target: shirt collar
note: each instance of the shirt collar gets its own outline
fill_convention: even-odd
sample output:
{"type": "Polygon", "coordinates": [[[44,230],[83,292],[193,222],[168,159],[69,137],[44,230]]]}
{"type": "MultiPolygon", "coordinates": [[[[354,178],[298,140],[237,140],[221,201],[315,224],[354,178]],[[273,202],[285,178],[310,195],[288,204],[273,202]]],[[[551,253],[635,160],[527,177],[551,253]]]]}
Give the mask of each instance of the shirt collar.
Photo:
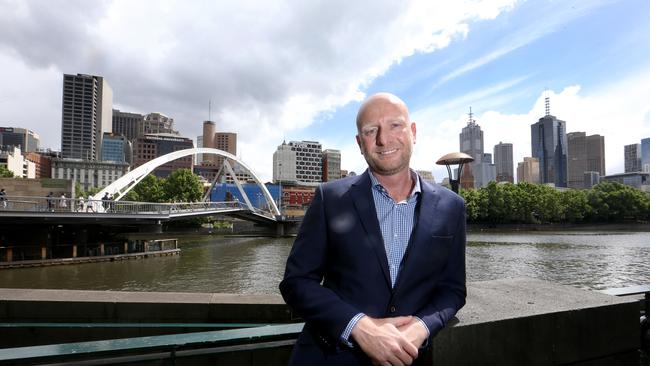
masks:
{"type": "MultiPolygon", "coordinates": [[[[415,183],[412,190],[407,198],[407,200],[417,194],[421,193],[421,188],[419,179],[417,173],[411,169],[409,170],[411,177],[415,183]]],[[[371,181],[372,187],[379,190],[380,192],[384,192],[387,194],[386,190],[377,179],[374,175],[370,169],[367,169],[371,181]]]]}

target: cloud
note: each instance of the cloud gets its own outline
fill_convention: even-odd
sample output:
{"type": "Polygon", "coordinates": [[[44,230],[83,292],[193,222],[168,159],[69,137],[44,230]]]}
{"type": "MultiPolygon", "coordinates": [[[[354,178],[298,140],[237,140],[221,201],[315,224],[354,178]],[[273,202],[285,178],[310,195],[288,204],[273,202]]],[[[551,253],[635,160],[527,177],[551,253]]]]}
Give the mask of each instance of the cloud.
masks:
{"type": "Polygon", "coordinates": [[[527,24],[505,38],[490,52],[464,64],[440,78],[433,86],[434,89],[443,84],[449,81],[483,66],[500,58],[539,39],[548,34],[555,32],[562,26],[582,16],[596,8],[603,6],[611,2],[610,0],[598,1],[590,0],[574,1],[569,7],[566,3],[546,3],[535,13],[536,17],[540,13],[553,15],[542,18],[544,20],[536,19],[532,20],[527,24]]]}
{"type": "MultiPolygon", "coordinates": [[[[647,102],[647,95],[650,95],[650,70],[615,82],[603,85],[596,89],[584,90],[578,85],[568,85],[560,91],[548,91],[552,115],[566,122],[568,132],[582,131],[589,135],[596,134],[605,135],[606,173],[613,174],[624,172],[624,145],[640,142],[641,138],[650,137],[650,106],[647,102]]],[[[493,153],[493,147],[500,142],[513,143],[515,167],[526,156],[531,156],[530,138],[530,125],[538,121],[544,114],[544,93],[540,93],[527,113],[519,114],[510,114],[502,113],[497,110],[487,110],[474,116],[484,133],[484,147],[486,153],[493,153]]],[[[448,152],[459,150],[459,134],[467,122],[467,115],[460,115],[455,118],[430,119],[427,124],[418,123],[418,139],[413,159],[413,166],[419,169],[430,169],[438,158],[448,152]]],[[[448,175],[443,167],[434,167],[433,171],[438,182],[448,175]]],[[[431,116],[430,110],[435,110],[436,106],[412,113],[415,117],[431,116]]]]}
{"type": "Polygon", "coordinates": [[[513,7],[514,1],[468,1],[445,3],[422,0],[404,3],[385,0],[351,2],[340,0],[322,2],[272,1],[192,2],[190,6],[180,1],[119,1],[88,2],[82,1],[7,1],[0,3],[0,63],[12,67],[0,70],[0,79],[12,81],[5,89],[12,103],[0,104],[0,119],[27,126],[26,118],[37,122],[29,126],[42,136],[45,145],[58,149],[60,130],[60,105],[54,107],[50,101],[61,101],[61,73],[84,73],[104,76],[113,89],[115,106],[126,111],[146,113],[160,111],[174,118],[180,132],[192,138],[201,133],[201,122],[208,118],[208,101],[212,104],[212,118],[218,121],[218,129],[238,133],[242,156],[265,179],[271,178],[271,156],[283,135],[308,127],[317,116],[363,98],[365,88],[394,65],[413,54],[432,52],[466,36],[472,21],[494,18],[513,7]],[[38,88],[39,92],[24,99],[18,96],[38,88]],[[20,81],[11,77],[16,69],[24,76],[20,81]]]}

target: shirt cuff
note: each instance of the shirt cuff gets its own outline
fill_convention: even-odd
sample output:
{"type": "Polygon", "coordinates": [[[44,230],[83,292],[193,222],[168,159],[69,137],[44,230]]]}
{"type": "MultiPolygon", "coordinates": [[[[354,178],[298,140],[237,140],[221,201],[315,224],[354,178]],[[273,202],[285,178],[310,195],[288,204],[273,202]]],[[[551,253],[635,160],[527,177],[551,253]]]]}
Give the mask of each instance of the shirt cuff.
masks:
{"type": "Polygon", "coordinates": [[[352,330],[357,323],[365,314],[363,313],[358,313],[351,319],[341,335],[340,338],[343,343],[349,347],[353,347],[354,346],[349,340],[352,330]]]}
{"type": "Polygon", "coordinates": [[[414,316],[414,318],[418,320],[424,327],[427,331],[427,337],[425,341],[420,347],[421,348],[427,347],[429,342],[430,332],[429,328],[428,327],[420,317],[414,316]]]}

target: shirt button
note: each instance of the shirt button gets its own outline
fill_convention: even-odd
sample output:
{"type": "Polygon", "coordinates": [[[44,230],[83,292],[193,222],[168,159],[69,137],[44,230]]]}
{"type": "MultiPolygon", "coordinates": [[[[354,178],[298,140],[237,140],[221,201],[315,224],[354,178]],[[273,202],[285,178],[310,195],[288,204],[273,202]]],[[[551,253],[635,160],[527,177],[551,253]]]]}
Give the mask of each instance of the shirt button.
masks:
{"type": "Polygon", "coordinates": [[[390,313],[394,313],[396,312],[396,308],[394,305],[390,307],[390,313]]]}

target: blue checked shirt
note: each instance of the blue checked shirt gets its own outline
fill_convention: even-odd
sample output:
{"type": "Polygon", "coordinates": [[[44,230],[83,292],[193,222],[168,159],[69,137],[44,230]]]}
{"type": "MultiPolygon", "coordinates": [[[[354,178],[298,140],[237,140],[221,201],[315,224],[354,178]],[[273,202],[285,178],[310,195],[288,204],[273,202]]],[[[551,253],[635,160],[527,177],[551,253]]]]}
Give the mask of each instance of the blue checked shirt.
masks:
{"type": "MultiPolygon", "coordinates": [[[[411,175],[415,183],[413,189],[405,201],[396,202],[391,198],[386,190],[379,182],[369,170],[369,174],[372,185],[372,192],[379,224],[383,239],[388,262],[392,286],[394,287],[401,268],[401,263],[410,239],[411,233],[415,223],[415,209],[417,204],[418,196],[421,192],[420,183],[417,174],[411,170],[411,175]]],[[[356,324],[365,314],[359,313],[351,319],[341,336],[345,344],[352,346],[348,339],[352,330],[356,324]]]]}

